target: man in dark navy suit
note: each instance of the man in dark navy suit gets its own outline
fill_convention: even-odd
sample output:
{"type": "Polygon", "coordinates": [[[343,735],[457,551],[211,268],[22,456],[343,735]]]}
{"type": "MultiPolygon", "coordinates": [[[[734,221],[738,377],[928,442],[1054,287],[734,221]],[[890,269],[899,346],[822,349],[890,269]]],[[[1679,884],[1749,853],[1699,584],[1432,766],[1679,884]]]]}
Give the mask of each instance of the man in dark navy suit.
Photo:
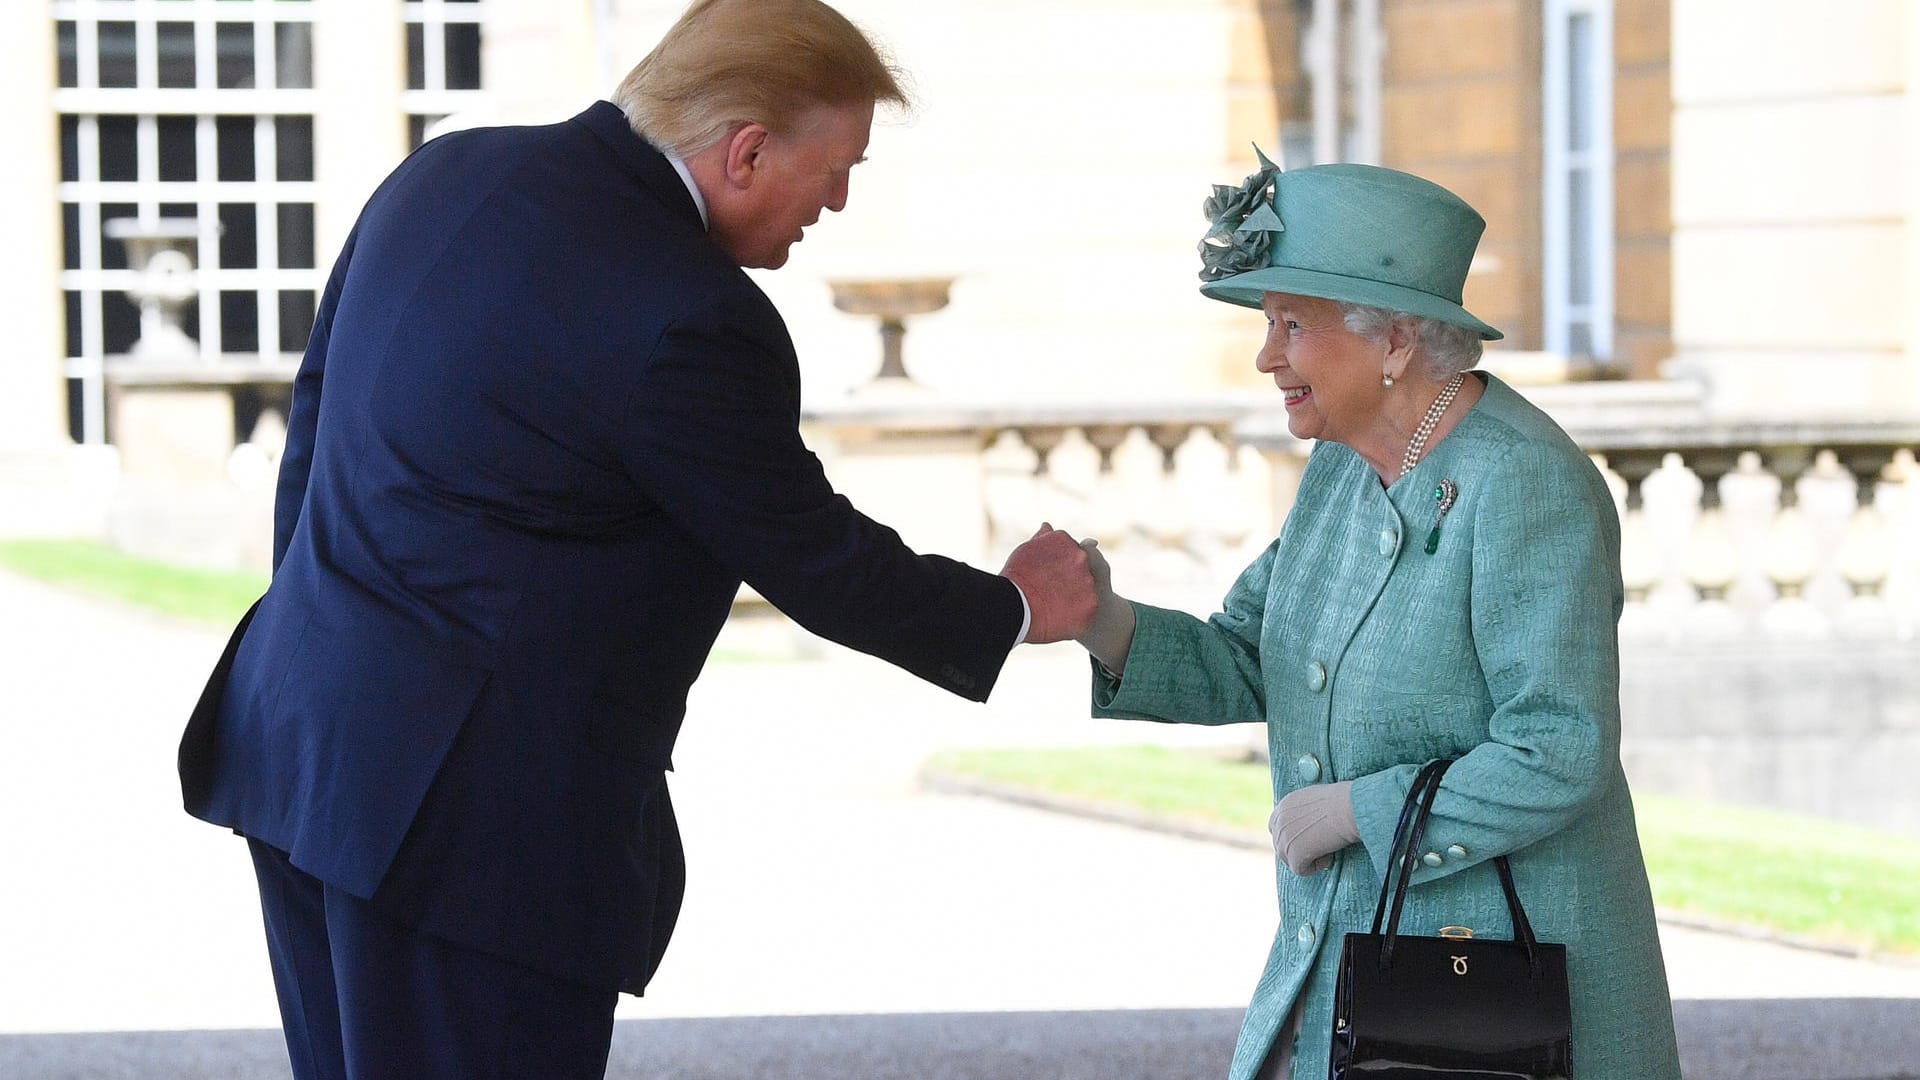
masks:
{"type": "Polygon", "coordinates": [[[371,198],[333,270],[297,381],[277,501],[273,585],[237,630],[184,735],[179,762],[187,810],[249,839],[295,1076],[313,1078],[578,1078],[604,1074],[617,992],[640,993],[663,955],[682,898],[683,856],[664,777],[687,696],[743,580],[809,630],[894,663],[956,694],[983,701],[1015,643],[1063,640],[1085,627],[1095,608],[1086,554],[1069,536],[1044,527],[995,575],[912,550],[833,491],[799,436],[800,369],[781,317],[741,268],[777,268],[823,211],[842,209],[878,103],[903,100],[893,73],[855,27],[817,0],[703,0],[689,10],[614,96],[559,125],[452,133],[415,151],[371,198]]]}

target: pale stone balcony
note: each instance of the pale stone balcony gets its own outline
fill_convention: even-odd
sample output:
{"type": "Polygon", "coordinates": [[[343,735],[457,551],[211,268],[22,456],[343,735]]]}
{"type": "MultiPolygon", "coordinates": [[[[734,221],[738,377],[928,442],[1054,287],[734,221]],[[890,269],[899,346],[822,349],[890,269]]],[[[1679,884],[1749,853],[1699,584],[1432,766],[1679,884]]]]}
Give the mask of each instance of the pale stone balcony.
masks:
{"type": "MultiPolygon", "coordinates": [[[[1599,382],[1521,385],[1591,453],[1613,482],[1623,526],[1623,758],[1646,789],[1752,802],[1920,831],[1920,610],[1920,418],[1909,414],[1827,420],[1724,416],[1694,382],[1599,382]]],[[[1279,532],[1310,447],[1289,435],[1275,394],[1252,389],[1182,397],[1117,394],[954,396],[890,373],[843,397],[809,406],[803,424],[837,488],[916,547],[993,568],[1042,521],[1100,540],[1126,595],[1203,615],[1212,611],[1236,575],[1279,532]]],[[[274,468],[283,436],[284,372],[194,372],[180,379],[130,367],[114,395],[121,465],[106,532],[124,546],[161,557],[265,566],[274,468]]],[[[770,613],[746,590],[741,615],[770,613]]]]}
{"type": "MultiPolygon", "coordinates": [[[[1521,387],[1593,454],[1615,489],[1623,530],[1622,572],[1629,600],[1622,621],[1624,757],[1636,782],[1655,790],[1753,802],[1920,830],[1920,796],[1910,781],[1920,762],[1920,418],[1894,416],[1830,421],[1727,418],[1710,413],[1700,386],[1684,382],[1588,382],[1521,387]]],[[[809,436],[838,485],[869,513],[898,527],[911,543],[994,567],[1042,521],[1101,540],[1121,592],[1202,615],[1211,612],[1238,572],[1278,533],[1310,447],[1289,435],[1275,395],[1256,391],[1189,397],[1030,402],[953,398],[904,384],[874,385],[808,413],[809,436]]]]}

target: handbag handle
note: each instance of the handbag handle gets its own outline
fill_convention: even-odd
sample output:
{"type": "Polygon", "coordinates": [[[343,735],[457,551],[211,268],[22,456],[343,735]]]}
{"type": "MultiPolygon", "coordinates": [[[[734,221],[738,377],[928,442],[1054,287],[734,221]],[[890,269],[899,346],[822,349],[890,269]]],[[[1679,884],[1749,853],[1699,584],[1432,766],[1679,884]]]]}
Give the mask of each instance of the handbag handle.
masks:
{"type": "MultiPolygon", "coordinates": [[[[1416,774],[1402,811],[1388,860],[1371,934],[1380,935],[1383,920],[1386,928],[1378,964],[1384,972],[1390,965],[1401,915],[1421,844],[1445,773],[1452,763],[1450,759],[1437,759],[1428,763],[1416,774]]],[[[1514,940],[1524,946],[1534,977],[1540,974],[1535,935],[1517,893],[1507,857],[1502,855],[1493,858],[1511,918],[1514,940]]]]}

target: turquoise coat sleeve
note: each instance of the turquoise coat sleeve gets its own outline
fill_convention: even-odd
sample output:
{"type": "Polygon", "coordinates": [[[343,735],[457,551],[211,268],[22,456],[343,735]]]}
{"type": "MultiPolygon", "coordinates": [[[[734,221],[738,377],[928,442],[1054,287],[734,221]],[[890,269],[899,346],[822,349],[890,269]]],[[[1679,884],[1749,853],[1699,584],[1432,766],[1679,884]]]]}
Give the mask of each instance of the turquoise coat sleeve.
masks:
{"type": "Polygon", "coordinates": [[[1134,602],[1136,628],[1128,656],[1128,676],[1124,681],[1111,675],[1098,661],[1092,661],[1094,716],[1209,725],[1266,720],[1266,709],[1260,669],[1260,635],[1275,544],[1243,572],[1224,600],[1221,611],[1204,622],[1185,613],[1134,602]]]}

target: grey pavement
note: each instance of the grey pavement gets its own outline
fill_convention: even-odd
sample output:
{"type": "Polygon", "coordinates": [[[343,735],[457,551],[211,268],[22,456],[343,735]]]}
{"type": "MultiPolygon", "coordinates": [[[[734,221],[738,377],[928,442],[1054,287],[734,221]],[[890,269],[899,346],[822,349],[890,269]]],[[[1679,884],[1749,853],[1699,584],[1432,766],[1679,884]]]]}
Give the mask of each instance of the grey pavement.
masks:
{"type": "MultiPolygon", "coordinates": [[[[920,788],[917,767],[932,750],[960,745],[1241,744],[1244,732],[1087,720],[1084,661],[1066,646],[1020,650],[988,707],[964,704],[870,659],[804,644],[782,627],[734,628],[694,693],[671,784],[690,852],[687,906],[674,944],[646,999],[623,998],[610,1077],[1214,1077],[1222,1074],[1238,1012],[1256,976],[1274,920],[1271,860],[1255,852],[920,788]]],[[[225,634],[71,596],[0,573],[0,908],[0,1079],[286,1076],[247,859],[238,839],[181,814],[171,764],[180,725],[225,634]]],[[[1920,1076],[1920,970],[1679,927],[1661,927],[1690,1078],[1875,1080],[1920,1076]]]]}
{"type": "MultiPolygon", "coordinates": [[[[1219,1080],[1231,1052],[1241,1011],[1226,1009],[1002,1012],[698,1018],[619,1021],[606,1074],[610,1080],[820,1080],[1219,1080]]],[[[1687,1080],[1911,1080],[1920,1074],[1915,1055],[1920,999],[1679,1000],[1674,1008],[1687,1080]]],[[[0,1075],[38,1080],[148,1080],[157,1076],[205,1080],[291,1080],[277,1029],[0,1036],[0,1075]]]]}

